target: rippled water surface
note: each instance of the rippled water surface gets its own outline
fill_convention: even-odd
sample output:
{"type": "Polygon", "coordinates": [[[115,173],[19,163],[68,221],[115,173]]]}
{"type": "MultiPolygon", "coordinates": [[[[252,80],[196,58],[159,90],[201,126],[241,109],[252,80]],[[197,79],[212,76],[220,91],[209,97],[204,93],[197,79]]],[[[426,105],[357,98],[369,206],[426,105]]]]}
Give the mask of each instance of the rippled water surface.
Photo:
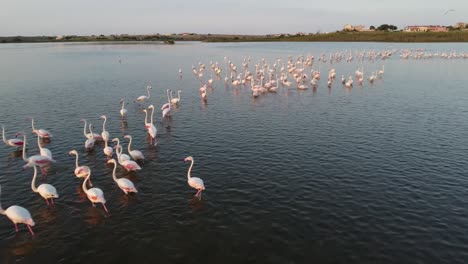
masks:
{"type": "Polygon", "coordinates": [[[81,263],[86,262],[117,263],[427,263],[465,263],[468,258],[468,158],[467,154],[468,118],[468,60],[435,58],[420,60],[398,58],[402,49],[424,49],[429,52],[468,52],[465,44],[311,43],[253,43],[225,44],[179,43],[172,45],[144,44],[77,44],[0,44],[0,123],[6,127],[6,138],[12,138],[17,131],[24,131],[28,137],[28,156],[38,153],[37,141],[31,132],[30,116],[35,117],[36,127],[50,130],[54,136],[47,145],[57,161],[50,169],[47,178],[39,176],[40,181],[54,184],[60,195],[55,207],[49,207],[30,187],[33,169],[23,169],[22,153],[4,145],[0,145],[0,178],[3,208],[16,204],[28,209],[36,222],[36,237],[32,238],[23,224],[18,235],[7,217],[0,217],[0,263],[81,263]],[[317,88],[300,91],[292,87],[252,99],[249,88],[224,86],[225,56],[242,69],[242,58],[251,56],[250,70],[264,58],[269,62],[308,54],[316,56],[314,68],[321,71],[322,77],[317,88]],[[132,179],[139,191],[136,195],[124,195],[111,178],[112,166],[108,165],[100,144],[93,152],[85,153],[83,129],[80,119],[85,118],[101,133],[101,114],[108,115],[107,129],[113,137],[134,136],[133,147],[142,151],[146,157],[142,171],[128,173],[119,168],[117,176],[132,179]],[[106,214],[100,206],[92,207],[81,189],[81,180],[74,176],[74,157],[67,154],[73,148],[80,153],[80,162],[91,167],[93,184],[104,191],[110,213],[106,214]],[[342,62],[333,64],[316,60],[321,53],[365,51],[393,50],[394,54],[387,60],[342,62]],[[145,93],[146,84],[154,86],[150,100],[155,105],[159,145],[150,146],[144,126],[144,114],[134,100],[145,93]],[[210,61],[219,63],[224,71],[208,92],[208,101],[202,102],[198,90],[201,83],[192,75],[192,65],[205,62],[208,70],[210,61]],[[372,85],[367,81],[348,90],[339,81],[342,75],[352,75],[360,65],[368,77],[372,71],[379,70],[384,63],[385,74],[372,85]],[[196,191],[187,185],[185,157],[190,155],[196,159],[192,175],[203,179],[207,188],[200,201],[192,196],[196,191]],[[161,105],[166,102],[165,89],[182,90],[180,107],[173,109],[171,120],[161,123],[161,105]],[[329,90],[326,85],[327,71],[333,67],[339,77],[329,90]],[[128,118],[123,122],[118,111],[121,97],[127,100],[128,118]],[[179,79],[178,68],[183,69],[183,78],[179,79]]]}

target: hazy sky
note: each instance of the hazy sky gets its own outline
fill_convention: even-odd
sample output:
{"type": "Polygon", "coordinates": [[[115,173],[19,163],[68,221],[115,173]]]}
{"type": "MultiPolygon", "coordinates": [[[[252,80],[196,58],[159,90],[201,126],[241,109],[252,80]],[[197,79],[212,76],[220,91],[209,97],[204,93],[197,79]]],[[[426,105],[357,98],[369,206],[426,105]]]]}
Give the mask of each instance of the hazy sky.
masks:
{"type": "Polygon", "coordinates": [[[458,22],[468,22],[468,0],[342,0],[323,1],[307,0],[199,0],[195,1],[183,0],[19,0],[0,0],[0,36],[27,35],[59,35],[124,34],[179,33],[184,32],[207,33],[264,34],[274,33],[323,32],[339,30],[347,23],[379,26],[384,23],[396,25],[400,28],[412,24],[433,24],[452,25],[458,22]],[[455,9],[444,16],[445,10],[455,9]]]}

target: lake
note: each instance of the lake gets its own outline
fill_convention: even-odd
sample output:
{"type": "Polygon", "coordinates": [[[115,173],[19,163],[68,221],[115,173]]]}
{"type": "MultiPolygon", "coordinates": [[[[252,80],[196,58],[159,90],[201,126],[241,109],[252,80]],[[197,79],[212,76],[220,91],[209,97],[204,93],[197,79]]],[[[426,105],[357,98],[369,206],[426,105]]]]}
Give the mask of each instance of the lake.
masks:
{"type": "Polygon", "coordinates": [[[51,150],[56,161],[45,176],[39,175],[38,182],[53,184],[60,195],[55,206],[48,207],[43,199],[31,190],[32,169],[23,169],[21,153],[3,144],[0,148],[0,183],[2,187],[1,201],[4,208],[16,204],[27,208],[36,222],[34,239],[23,224],[17,234],[12,223],[6,216],[0,216],[0,263],[81,263],[85,261],[112,263],[465,263],[468,258],[468,157],[467,153],[468,119],[468,59],[452,58],[401,59],[400,54],[408,49],[415,53],[468,53],[467,44],[332,43],[213,43],[179,42],[174,45],[123,43],[104,44],[84,43],[0,44],[0,120],[9,139],[22,130],[28,137],[27,156],[38,154],[37,140],[31,129],[30,117],[34,117],[36,127],[49,130],[54,136],[45,146],[51,150]],[[299,90],[293,85],[253,98],[249,87],[226,85],[224,81],[228,59],[242,72],[242,60],[250,56],[249,70],[254,71],[257,63],[293,60],[310,54],[315,58],[313,68],[322,72],[316,89],[299,90]],[[112,137],[119,137],[126,153],[127,143],[122,136],[133,135],[133,148],[142,151],[146,158],[139,172],[127,172],[118,167],[117,176],[132,179],[139,193],[125,196],[112,179],[112,166],[106,162],[102,144],[98,144],[93,152],[85,152],[82,118],[92,123],[97,133],[101,132],[103,113],[108,116],[107,129],[112,137]],[[101,206],[92,207],[81,188],[82,180],[74,176],[74,157],[67,154],[75,148],[80,156],[80,164],[91,167],[93,184],[104,191],[110,213],[105,213],[101,206]],[[133,100],[146,93],[146,85],[153,86],[150,101],[156,107],[157,146],[150,145],[144,125],[142,106],[133,100]],[[223,71],[208,91],[206,102],[199,97],[200,82],[192,73],[192,66],[206,65],[205,81],[211,77],[210,63],[218,62],[223,71]],[[206,188],[200,200],[194,197],[196,190],[188,187],[186,175],[189,165],[182,160],[191,155],[196,159],[191,176],[203,178],[206,188]],[[162,122],[160,106],[167,102],[166,89],[182,90],[180,106],[172,108],[172,118],[162,122]],[[340,82],[341,75],[352,76],[359,67],[363,68],[365,81],[346,89],[340,82]],[[358,59],[358,53],[393,51],[387,59],[358,59]],[[329,63],[329,55],[339,53],[354,54],[354,60],[329,63]],[[327,88],[327,73],[332,68],[336,69],[337,77],[331,88],[327,88]],[[381,69],[385,64],[385,73],[372,84],[367,79],[373,72],[381,69]],[[128,116],[123,121],[119,112],[121,98],[125,99],[128,116]],[[327,61],[318,61],[322,53],[327,61]]]}

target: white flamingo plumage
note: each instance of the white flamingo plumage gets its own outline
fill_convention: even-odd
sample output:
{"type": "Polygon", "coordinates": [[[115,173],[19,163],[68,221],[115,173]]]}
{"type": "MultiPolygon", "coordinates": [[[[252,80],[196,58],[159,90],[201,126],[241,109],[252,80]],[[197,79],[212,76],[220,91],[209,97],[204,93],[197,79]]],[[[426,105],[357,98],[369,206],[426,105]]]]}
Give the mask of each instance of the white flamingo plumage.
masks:
{"type": "Polygon", "coordinates": [[[201,194],[204,189],[205,191],[205,188],[203,180],[197,177],[191,177],[191,172],[194,162],[194,160],[192,156],[189,156],[184,159],[184,162],[191,162],[191,164],[188,170],[187,174],[187,178],[189,186],[193,188],[198,190],[195,196],[199,197],[201,200],[201,194]]]}
{"type": "MultiPolygon", "coordinates": [[[[79,161],[79,156],[76,150],[71,150],[69,153],[69,155],[74,155],[76,156],[75,163],[75,168],[74,173],[76,177],[81,178],[85,178],[89,175],[91,170],[90,169],[88,166],[79,166],[78,159],[79,161]]],[[[90,179],[89,182],[90,186],[92,186],[90,179]]]]}
{"type": "Polygon", "coordinates": [[[105,204],[106,202],[103,191],[101,189],[93,187],[93,188],[88,189],[86,186],[86,182],[90,179],[91,174],[91,170],[90,172],[83,182],[82,184],[82,188],[83,190],[86,194],[88,199],[89,199],[93,206],[95,206],[95,203],[101,203],[105,211],[108,213],[108,210],[105,204]]]}
{"type": "Polygon", "coordinates": [[[105,141],[104,140],[105,146],[103,150],[104,154],[109,158],[111,158],[113,155],[113,148],[109,146],[108,145],[108,141],[106,140],[105,141]]]}
{"type": "Polygon", "coordinates": [[[122,118],[125,118],[127,114],[127,109],[123,108],[125,107],[125,103],[124,99],[121,99],[120,102],[122,105],[120,111],[120,115],[121,113],[122,118]]]}
{"type": "Polygon", "coordinates": [[[102,124],[102,129],[101,136],[104,141],[108,141],[109,139],[109,133],[106,129],[105,127],[107,120],[107,119],[106,115],[103,115],[99,118],[104,119],[103,126],[102,124]]]}
{"type": "Polygon", "coordinates": [[[150,123],[147,123],[146,127],[151,138],[151,144],[154,139],[154,145],[155,147],[158,143],[156,136],[157,136],[157,129],[153,122],[154,112],[154,107],[155,106],[151,105],[147,108],[152,110],[151,114],[150,123]]]}
{"type": "Polygon", "coordinates": [[[129,159],[128,155],[124,154],[122,154],[122,147],[119,145],[117,145],[116,148],[119,164],[124,167],[127,171],[132,171],[141,170],[141,168],[136,162],[129,159]],[[128,157],[128,159],[122,159],[122,155],[124,155],[128,157]]]}
{"type": "Polygon", "coordinates": [[[130,156],[126,154],[122,154],[123,151],[118,138],[114,138],[113,140],[112,138],[112,142],[117,142],[116,146],[114,148],[116,149],[116,153],[118,158],[119,164],[123,165],[122,164],[122,162],[126,160],[130,160],[130,156]]]}
{"type": "Polygon", "coordinates": [[[36,165],[42,168],[43,167],[48,165],[53,162],[55,162],[55,160],[48,158],[50,157],[39,155],[34,155],[29,157],[26,157],[26,144],[27,140],[26,139],[26,135],[23,135],[23,140],[24,142],[23,147],[23,151],[22,156],[23,160],[27,162],[27,164],[23,167],[30,167],[36,165]]]}
{"type": "MultiPolygon", "coordinates": [[[[23,207],[16,205],[9,206],[5,211],[1,205],[1,200],[0,202],[0,214],[5,215],[14,223],[15,227],[15,231],[18,232],[18,225],[16,224],[26,224],[32,236],[34,236],[35,235],[31,227],[36,225],[35,224],[35,223],[31,216],[31,215],[28,210],[23,207]]],[[[1,184],[0,186],[0,201],[1,199],[1,184]]]]}
{"type": "Polygon", "coordinates": [[[146,88],[147,90],[147,94],[149,95],[145,96],[147,95],[142,95],[137,98],[136,101],[139,102],[145,102],[145,101],[150,99],[150,89],[152,89],[152,87],[148,85],[146,88]]]}
{"type": "Polygon", "coordinates": [[[124,178],[117,178],[116,176],[116,172],[117,164],[115,160],[116,159],[112,159],[107,162],[109,163],[113,163],[114,165],[112,176],[114,180],[117,184],[120,189],[126,194],[130,193],[128,192],[132,192],[136,193],[138,192],[133,183],[133,182],[128,179],[124,178]]]}
{"type": "Polygon", "coordinates": [[[172,91],[171,94],[171,104],[176,105],[178,105],[180,102],[180,95],[181,91],[179,89],[177,93],[178,95],[178,97],[174,98],[172,96],[172,91]]]}
{"type": "Polygon", "coordinates": [[[36,129],[34,125],[34,118],[30,117],[32,124],[32,132],[37,134],[42,138],[46,138],[50,139],[52,136],[52,135],[49,131],[42,129],[36,129]]]}
{"type": "Polygon", "coordinates": [[[34,167],[34,173],[33,178],[31,184],[31,189],[35,192],[40,194],[45,200],[47,204],[48,205],[49,205],[49,201],[48,200],[50,199],[51,204],[54,204],[53,199],[55,199],[59,197],[55,187],[49,184],[40,184],[36,189],[35,182],[35,181],[37,177],[37,168],[34,164],[33,169],[34,167]]]}
{"type": "Polygon", "coordinates": [[[53,160],[52,154],[50,150],[47,148],[42,147],[40,143],[40,139],[39,135],[37,135],[37,139],[38,147],[40,151],[40,155],[43,156],[49,157],[49,159],[53,160]]]}
{"type": "MultiPolygon", "coordinates": [[[[5,137],[5,130],[3,125],[2,128],[2,139],[5,144],[9,146],[18,148],[22,147],[24,143],[23,140],[16,138],[6,140],[5,137]]],[[[15,134],[17,136],[22,133],[19,132],[15,134]]]]}
{"type": "Polygon", "coordinates": [[[144,160],[144,156],[141,151],[137,150],[131,150],[132,139],[131,135],[125,135],[124,138],[129,139],[128,149],[128,153],[129,153],[133,160],[144,160]]]}

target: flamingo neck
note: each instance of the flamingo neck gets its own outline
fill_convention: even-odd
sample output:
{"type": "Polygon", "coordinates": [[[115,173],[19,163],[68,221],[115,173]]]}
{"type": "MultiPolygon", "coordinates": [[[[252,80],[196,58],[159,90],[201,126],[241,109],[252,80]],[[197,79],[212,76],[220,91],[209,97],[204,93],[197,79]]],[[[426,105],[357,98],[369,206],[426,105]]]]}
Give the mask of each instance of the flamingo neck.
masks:
{"type": "Polygon", "coordinates": [[[85,193],[87,193],[88,190],[86,186],[88,180],[89,180],[91,174],[91,170],[88,174],[88,175],[85,179],[82,184],[82,188],[85,193]]]}
{"type": "Polygon", "coordinates": [[[35,187],[35,182],[37,175],[37,168],[34,164],[33,168],[34,166],[34,173],[33,178],[31,183],[31,187],[34,192],[38,192],[36,186],[35,187]]]}
{"type": "Polygon", "coordinates": [[[149,92],[150,88],[148,87],[147,86],[147,91],[148,97],[146,98],[150,99],[150,90],[149,92]]]}
{"type": "Polygon", "coordinates": [[[31,118],[32,122],[32,130],[35,131],[36,130],[34,124],[34,118],[31,118]]]}
{"type": "Polygon", "coordinates": [[[24,138],[23,143],[23,150],[22,157],[24,161],[28,162],[28,160],[26,156],[26,135],[23,135],[24,138]]]}
{"type": "Polygon", "coordinates": [[[178,98],[180,102],[180,95],[181,91],[179,89],[178,94],[178,98]]]}
{"type": "Polygon", "coordinates": [[[148,116],[147,110],[145,109],[147,111],[143,111],[145,112],[145,127],[148,122],[147,120],[148,120],[147,114],[148,116]]]}
{"type": "Polygon", "coordinates": [[[153,123],[154,110],[154,106],[152,109],[151,117],[151,121],[150,119],[152,125],[153,123]]]}
{"type": "Polygon", "coordinates": [[[79,166],[78,161],[79,159],[78,154],[75,154],[76,158],[75,159],[75,163],[77,169],[79,166]]]}
{"type": "Polygon", "coordinates": [[[130,154],[131,151],[132,137],[130,137],[129,140],[130,140],[128,146],[128,151],[130,154]]]}
{"type": "Polygon", "coordinates": [[[190,180],[191,176],[191,172],[194,162],[194,161],[192,158],[191,164],[188,170],[187,175],[187,179],[190,180]]]}
{"type": "Polygon", "coordinates": [[[85,120],[84,119],[84,124],[83,133],[86,138],[87,136],[86,129],[87,125],[87,121],[85,120]]]}
{"type": "Polygon", "coordinates": [[[170,104],[171,103],[170,100],[169,94],[169,90],[167,90],[168,103],[170,104]]]}
{"type": "Polygon", "coordinates": [[[108,143],[107,140],[104,140],[105,146],[106,149],[108,147],[108,143]]]}
{"type": "Polygon", "coordinates": [[[123,110],[125,105],[125,101],[123,101],[122,104],[121,110],[123,110]]]}
{"type": "Polygon", "coordinates": [[[42,150],[42,147],[40,143],[40,137],[38,133],[37,134],[37,142],[39,150],[42,150]]]}
{"type": "Polygon", "coordinates": [[[118,178],[117,180],[116,173],[117,164],[114,160],[113,164],[114,162],[114,166],[113,170],[112,175],[114,181],[117,182],[118,178]]]}
{"type": "Polygon", "coordinates": [[[104,117],[104,120],[102,128],[103,131],[106,131],[105,126],[107,121],[107,117],[104,117]]]}
{"type": "Polygon", "coordinates": [[[2,139],[5,144],[7,144],[7,142],[5,138],[5,130],[3,126],[2,128],[2,139]]]}

